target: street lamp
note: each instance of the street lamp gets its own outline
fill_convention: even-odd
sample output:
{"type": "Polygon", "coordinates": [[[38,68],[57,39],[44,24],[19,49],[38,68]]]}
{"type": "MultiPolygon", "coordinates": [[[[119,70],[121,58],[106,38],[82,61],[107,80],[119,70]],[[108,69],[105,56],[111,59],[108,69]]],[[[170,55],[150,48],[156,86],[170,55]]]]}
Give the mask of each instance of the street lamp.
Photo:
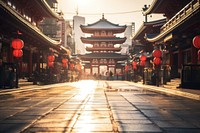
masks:
{"type": "Polygon", "coordinates": [[[153,51],[152,54],[154,57],[153,61],[155,66],[156,72],[156,85],[159,86],[159,67],[161,63],[161,61],[160,57],[162,56],[162,52],[158,49],[157,49],[153,51]]]}
{"type": "Polygon", "coordinates": [[[16,62],[16,86],[15,84],[16,88],[20,87],[18,86],[19,76],[19,63],[18,65],[19,61],[18,62],[19,58],[23,56],[23,52],[22,49],[24,46],[24,42],[20,39],[17,38],[17,39],[12,40],[12,48],[14,49],[13,52],[13,56],[16,57],[17,61],[16,62]]]}
{"type": "MultiPolygon", "coordinates": [[[[198,35],[193,38],[193,43],[194,47],[197,47],[195,48],[200,49],[200,35],[198,35]]],[[[198,59],[200,62],[200,50],[198,50],[198,59]]]]}
{"type": "Polygon", "coordinates": [[[142,75],[143,79],[143,84],[145,84],[144,70],[144,69],[146,62],[146,56],[145,55],[141,55],[140,58],[140,66],[142,67],[142,71],[143,77],[142,75]]]}

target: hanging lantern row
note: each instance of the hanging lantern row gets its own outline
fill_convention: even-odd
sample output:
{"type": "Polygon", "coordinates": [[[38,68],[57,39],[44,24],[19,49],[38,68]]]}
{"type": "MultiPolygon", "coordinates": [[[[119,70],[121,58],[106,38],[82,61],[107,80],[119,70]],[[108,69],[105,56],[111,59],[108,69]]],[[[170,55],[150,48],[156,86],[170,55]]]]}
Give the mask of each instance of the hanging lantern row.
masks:
{"type": "Polygon", "coordinates": [[[24,42],[20,39],[14,39],[12,42],[12,48],[14,49],[13,52],[13,56],[17,58],[18,58],[23,56],[23,51],[21,50],[24,46],[24,42]]]}
{"type": "Polygon", "coordinates": [[[68,59],[63,58],[62,60],[62,64],[63,68],[67,68],[68,60],[68,59]]]}
{"type": "Polygon", "coordinates": [[[48,58],[48,65],[49,67],[53,67],[54,65],[55,56],[51,55],[49,55],[48,58]]]}
{"type": "Polygon", "coordinates": [[[152,54],[154,57],[153,61],[155,65],[160,65],[161,64],[161,60],[160,57],[162,56],[162,52],[161,51],[157,49],[158,50],[154,50],[152,53],[152,54]]]}
{"type": "MultiPolygon", "coordinates": [[[[198,49],[200,49],[200,35],[198,35],[194,37],[193,40],[193,46],[197,48],[198,49]]],[[[200,62],[200,50],[198,50],[198,59],[200,62]]]]}

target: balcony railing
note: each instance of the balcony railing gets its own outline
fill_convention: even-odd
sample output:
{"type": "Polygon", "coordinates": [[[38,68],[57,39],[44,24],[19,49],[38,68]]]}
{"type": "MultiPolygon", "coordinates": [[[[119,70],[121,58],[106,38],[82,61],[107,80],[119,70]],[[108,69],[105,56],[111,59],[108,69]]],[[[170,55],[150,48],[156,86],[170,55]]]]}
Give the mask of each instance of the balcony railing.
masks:
{"type": "Polygon", "coordinates": [[[184,19],[188,17],[197,10],[199,9],[200,5],[200,0],[193,0],[188,4],[180,11],[165,24],[161,27],[161,33],[166,32],[164,31],[168,30],[182,22],[184,19]]]}

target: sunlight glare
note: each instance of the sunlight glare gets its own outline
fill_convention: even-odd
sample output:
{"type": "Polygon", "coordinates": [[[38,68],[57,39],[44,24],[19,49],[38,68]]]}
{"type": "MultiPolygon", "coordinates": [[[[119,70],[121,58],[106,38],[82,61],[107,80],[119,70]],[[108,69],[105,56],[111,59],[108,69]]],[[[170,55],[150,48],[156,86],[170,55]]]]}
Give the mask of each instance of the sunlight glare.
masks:
{"type": "Polygon", "coordinates": [[[76,83],[77,90],[78,89],[80,89],[80,98],[83,98],[84,96],[89,94],[94,93],[95,89],[97,86],[97,82],[96,82],[92,80],[82,80],[76,83]]]}

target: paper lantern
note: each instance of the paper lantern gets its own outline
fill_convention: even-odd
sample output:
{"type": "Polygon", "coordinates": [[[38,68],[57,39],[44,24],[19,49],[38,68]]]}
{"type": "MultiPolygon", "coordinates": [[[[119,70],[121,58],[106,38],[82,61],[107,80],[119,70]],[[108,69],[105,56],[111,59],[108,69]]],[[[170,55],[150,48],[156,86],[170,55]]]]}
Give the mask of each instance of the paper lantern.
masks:
{"type": "Polygon", "coordinates": [[[152,52],[152,53],[154,57],[160,58],[162,56],[162,52],[159,50],[157,49],[152,52]]]}
{"type": "Polygon", "coordinates": [[[24,42],[20,39],[14,39],[12,42],[12,47],[16,50],[21,50],[24,46],[24,42]]]}
{"type": "Polygon", "coordinates": [[[198,48],[199,50],[200,46],[200,35],[196,36],[193,38],[193,43],[194,47],[198,48]]]}
{"type": "Polygon", "coordinates": [[[77,64],[76,67],[78,71],[81,71],[82,65],[81,64],[77,64]]]}
{"type": "Polygon", "coordinates": [[[23,51],[21,50],[16,49],[14,50],[13,51],[13,56],[18,58],[23,56],[23,51]]]}
{"type": "Polygon", "coordinates": [[[53,67],[54,63],[54,62],[49,61],[48,64],[49,67],[53,67]]]}
{"type": "Polygon", "coordinates": [[[74,64],[72,62],[70,65],[70,70],[73,70],[74,68],[74,64]]]}
{"type": "Polygon", "coordinates": [[[67,66],[67,63],[63,63],[62,66],[64,68],[68,67],[67,66]]]}
{"type": "Polygon", "coordinates": [[[48,61],[51,62],[53,62],[55,60],[55,56],[51,55],[48,56],[48,61]]]}
{"type": "Polygon", "coordinates": [[[140,58],[141,61],[146,61],[146,56],[145,55],[141,55],[140,58]]]}
{"type": "Polygon", "coordinates": [[[68,59],[64,59],[66,58],[62,59],[62,63],[66,63],[67,64],[68,63],[68,59]]]}
{"type": "Polygon", "coordinates": [[[134,60],[132,63],[133,66],[136,66],[137,64],[136,60],[135,62],[134,60]]]}
{"type": "Polygon", "coordinates": [[[161,64],[161,59],[157,57],[154,57],[153,61],[155,65],[157,65],[161,64]]]}
{"type": "Polygon", "coordinates": [[[127,64],[125,67],[125,71],[127,72],[129,70],[129,66],[127,64]]]}
{"type": "Polygon", "coordinates": [[[144,67],[146,63],[145,61],[140,61],[140,66],[144,67]]]}

